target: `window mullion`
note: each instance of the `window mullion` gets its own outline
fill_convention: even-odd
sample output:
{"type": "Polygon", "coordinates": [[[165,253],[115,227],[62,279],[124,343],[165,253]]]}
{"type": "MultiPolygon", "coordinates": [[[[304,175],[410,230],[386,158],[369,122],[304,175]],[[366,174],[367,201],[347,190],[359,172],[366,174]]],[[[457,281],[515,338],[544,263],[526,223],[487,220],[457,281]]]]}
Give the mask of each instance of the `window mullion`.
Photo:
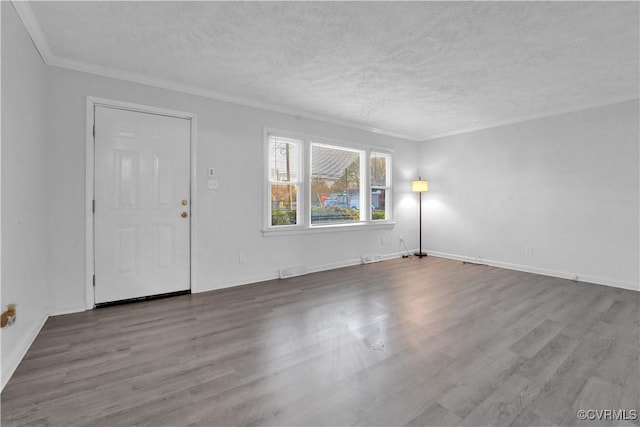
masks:
{"type": "Polygon", "coordinates": [[[311,148],[309,139],[303,140],[301,145],[302,165],[301,177],[303,178],[303,186],[301,189],[302,205],[301,222],[303,227],[309,227],[311,224],[311,194],[310,196],[311,188],[311,148]]]}
{"type": "Polygon", "coordinates": [[[361,188],[363,189],[364,195],[363,203],[361,203],[361,221],[364,214],[364,221],[368,223],[372,221],[371,202],[371,178],[370,174],[371,166],[371,150],[365,150],[367,151],[363,154],[364,160],[362,163],[361,174],[361,188]]]}

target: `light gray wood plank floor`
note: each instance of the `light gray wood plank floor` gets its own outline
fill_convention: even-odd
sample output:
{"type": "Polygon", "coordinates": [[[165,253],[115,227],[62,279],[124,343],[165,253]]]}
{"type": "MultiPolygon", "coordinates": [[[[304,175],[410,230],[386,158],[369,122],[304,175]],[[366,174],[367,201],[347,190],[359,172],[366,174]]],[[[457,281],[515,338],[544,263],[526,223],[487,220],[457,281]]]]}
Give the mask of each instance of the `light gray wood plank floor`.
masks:
{"type": "Polygon", "coordinates": [[[435,426],[617,425],[640,426],[639,420],[578,420],[578,409],[639,411],[640,293],[432,257],[423,259],[399,259],[216,291],[106,308],[50,318],[1,395],[1,425],[118,426],[140,425],[157,426],[279,426],[290,425],[435,426]]]}

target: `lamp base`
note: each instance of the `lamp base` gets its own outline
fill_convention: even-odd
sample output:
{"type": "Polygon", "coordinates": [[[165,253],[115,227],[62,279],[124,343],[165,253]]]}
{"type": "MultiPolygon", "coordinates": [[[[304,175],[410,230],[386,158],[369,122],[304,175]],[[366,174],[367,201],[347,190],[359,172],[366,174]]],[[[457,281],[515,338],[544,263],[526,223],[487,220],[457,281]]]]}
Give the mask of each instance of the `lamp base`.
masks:
{"type": "Polygon", "coordinates": [[[414,256],[416,256],[420,258],[427,257],[427,253],[425,252],[416,252],[415,251],[414,256]]]}

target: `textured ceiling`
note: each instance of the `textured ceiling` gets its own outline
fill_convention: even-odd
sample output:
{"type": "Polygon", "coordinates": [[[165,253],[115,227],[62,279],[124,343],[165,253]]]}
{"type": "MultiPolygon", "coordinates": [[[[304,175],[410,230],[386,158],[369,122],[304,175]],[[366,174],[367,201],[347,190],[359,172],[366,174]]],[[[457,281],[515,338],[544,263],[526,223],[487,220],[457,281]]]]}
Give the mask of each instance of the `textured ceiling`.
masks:
{"type": "Polygon", "coordinates": [[[86,65],[115,74],[140,75],[221,95],[225,99],[239,99],[301,112],[300,116],[321,116],[367,128],[374,128],[422,139],[638,97],[639,49],[639,2],[175,2],[30,2],[35,21],[54,64],[80,68],[86,65]]]}

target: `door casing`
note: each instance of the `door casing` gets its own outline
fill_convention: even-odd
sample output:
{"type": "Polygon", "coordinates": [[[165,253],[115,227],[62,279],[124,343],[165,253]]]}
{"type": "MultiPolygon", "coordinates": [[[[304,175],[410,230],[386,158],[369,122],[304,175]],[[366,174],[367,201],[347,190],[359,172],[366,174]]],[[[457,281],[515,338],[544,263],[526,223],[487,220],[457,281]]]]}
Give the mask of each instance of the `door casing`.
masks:
{"type": "Polygon", "coordinates": [[[95,123],[94,110],[96,106],[100,106],[161,115],[190,120],[190,158],[191,162],[190,183],[191,216],[190,239],[190,263],[191,291],[194,293],[198,292],[196,277],[196,264],[197,254],[196,238],[198,234],[197,207],[196,153],[197,143],[197,115],[192,113],[162,108],[88,96],[86,102],[86,127],[85,204],[85,308],[89,310],[95,308],[94,276],[95,272],[94,237],[94,218],[93,209],[95,170],[94,163],[95,155],[93,131],[95,123]]]}

